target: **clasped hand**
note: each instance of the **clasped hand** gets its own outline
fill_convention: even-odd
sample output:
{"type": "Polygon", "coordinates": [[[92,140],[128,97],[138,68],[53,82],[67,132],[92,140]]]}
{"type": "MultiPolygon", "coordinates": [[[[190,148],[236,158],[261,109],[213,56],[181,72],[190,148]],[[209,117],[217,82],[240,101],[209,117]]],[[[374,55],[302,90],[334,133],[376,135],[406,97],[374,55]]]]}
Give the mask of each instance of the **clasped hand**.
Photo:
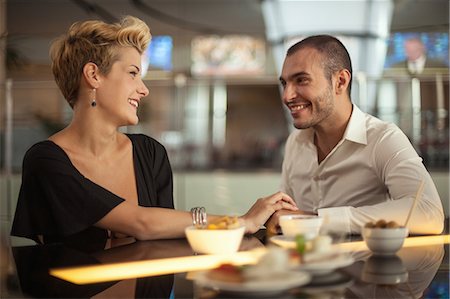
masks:
{"type": "Polygon", "coordinates": [[[278,192],[267,197],[259,198],[246,214],[241,217],[246,227],[246,233],[255,233],[260,229],[262,225],[266,224],[278,225],[278,217],[273,218],[274,215],[280,212],[287,213],[295,213],[299,210],[294,200],[288,195],[282,192],[278,192]]]}

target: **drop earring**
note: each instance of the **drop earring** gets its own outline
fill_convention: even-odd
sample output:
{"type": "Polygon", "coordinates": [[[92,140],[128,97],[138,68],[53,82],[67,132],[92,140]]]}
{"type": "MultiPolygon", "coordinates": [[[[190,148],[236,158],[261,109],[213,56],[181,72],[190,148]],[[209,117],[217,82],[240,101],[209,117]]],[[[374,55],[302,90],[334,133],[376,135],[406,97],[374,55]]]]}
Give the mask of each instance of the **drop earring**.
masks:
{"type": "Polygon", "coordinates": [[[95,96],[96,98],[95,94],[96,96],[96,90],[94,87],[93,92],[93,98],[91,102],[91,106],[94,107],[96,107],[97,103],[96,102],[95,96]]]}

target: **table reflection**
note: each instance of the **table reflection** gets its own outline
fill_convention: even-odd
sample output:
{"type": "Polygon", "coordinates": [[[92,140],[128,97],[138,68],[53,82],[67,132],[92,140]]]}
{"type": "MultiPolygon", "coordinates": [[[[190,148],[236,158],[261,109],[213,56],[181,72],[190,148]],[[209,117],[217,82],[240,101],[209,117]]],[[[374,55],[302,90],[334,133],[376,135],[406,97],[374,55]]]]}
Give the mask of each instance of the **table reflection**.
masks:
{"type": "MultiPolygon", "coordinates": [[[[124,239],[110,240],[103,244],[107,249],[98,251],[98,246],[78,244],[73,248],[66,245],[47,245],[16,247],[12,248],[13,257],[15,262],[17,275],[22,292],[25,296],[51,298],[166,298],[173,297],[174,274],[116,281],[79,285],[49,275],[49,270],[55,268],[62,268],[75,266],[108,264],[149,260],[195,255],[186,239],[178,239],[147,241],[137,241],[131,239],[124,239]],[[97,251],[92,249],[97,247],[97,251]]],[[[251,236],[246,236],[240,247],[241,251],[249,250],[265,246],[260,240],[251,236]]],[[[192,282],[188,281],[187,285],[192,289],[192,282]]]]}
{"type": "MultiPolygon", "coordinates": [[[[179,273],[80,285],[75,284],[49,275],[49,269],[65,267],[89,265],[98,265],[155,260],[188,256],[196,256],[185,239],[149,241],[135,241],[131,239],[114,240],[103,250],[94,250],[91,245],[84,247],[79,244],[76,249],[60,245],[13,247],[12,251],[17,271],[17,277],[24,297],[65,298],[216,298],[243,297],[238,294],[229,294],[196,286],[194,282],[192,273],[179,273]]],[[[445,266],[445,248],[448,252],[448,243],[405,247],[396,256],[386,257],[375,256],[366,250],[354,251],[355,264],[323,275],[315,275],[309,284],[277,295],[279,298],[420,298],[433,282],[438,282],[436,272],[441,271],[444,275],[448,284],[448,266],[445,266]],[[397,279],[385,280],[390,271],[397,272],[397,279]]],[[[249,250],[266,246],[255,236],[246,236],[239,250],[249,250]]]]}
{"type": "Polygon", "coordinates": [[[352,286],[348,288],[345,297],[352,298],[421,298],[425,290],[430,284],[442,263],[445,251],[443,245],[430,245],[432,246],[409,247],[401,249],[396,256],[374,256],[369,252],[365,252],[366,256],[359,254],[359,260],[349,267],[345,269],[346,272],[357,278],[352,286]]]}

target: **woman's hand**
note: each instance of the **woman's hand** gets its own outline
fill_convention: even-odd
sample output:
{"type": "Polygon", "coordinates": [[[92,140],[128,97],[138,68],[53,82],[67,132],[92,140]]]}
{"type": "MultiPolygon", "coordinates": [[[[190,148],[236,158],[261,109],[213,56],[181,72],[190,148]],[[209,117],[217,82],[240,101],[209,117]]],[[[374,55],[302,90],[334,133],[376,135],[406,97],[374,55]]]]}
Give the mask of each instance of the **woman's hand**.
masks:
{"type": "Polygon", "coordinates": [[[246,233],[254,233],[259,230],[262,225],[277,211],[281,210],[296,211],[298,210],[297,206],[294,200],[288,195],[282,192],[278,192],[274,194],[263,198],[258,199],[255,203],[249,210],[246,214],[240,217],[246,227],[246,233]]]}

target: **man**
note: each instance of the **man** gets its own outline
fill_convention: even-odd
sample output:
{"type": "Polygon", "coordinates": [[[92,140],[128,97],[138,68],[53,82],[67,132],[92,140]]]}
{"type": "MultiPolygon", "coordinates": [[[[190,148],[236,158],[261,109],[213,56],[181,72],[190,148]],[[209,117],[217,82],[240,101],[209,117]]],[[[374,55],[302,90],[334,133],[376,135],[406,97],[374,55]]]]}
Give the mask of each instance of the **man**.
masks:
{"type": "Polygon", "coordinates": [[[412,37],[404,40],[404,52],[407,60],[395,64],[391,66],[391,71],[397,71],[406,70],[409,75],[414,77],[423,74],[434,74],[440,72],[448,72],[448,67],[444,61],[427,57],[427,50],[425,45],[419,37],[412,37]]]}
{"type": "MultiPolygon", "coordinates": [[[[290,111],[294,125],[298,130],[293,131],[287,141],[282,170],[281,190],[287,193],[296,201],[299,208],[298,213],[317,214],[323,217],[327,228],[333,232],[359,233],[361,228],[366,222],[382,219],[404,224],[422,180],[425,182],[424,192],[416,206],[408,224],[410,232],[414,234],[441,234],[444,218],[442,204],[432,179],[406,136],[396,125],[384,122],[363,112],[351,102],[352,65],[348,52],[340,41],[331,36],[321,35],[307,38],[292,46],[287,52],[280,79],[283,89],[282,101],[290,111]]],[[[277,211],[266,226],[272,230],[278,222],[278,217],[283,214],[292,214],[292,211],[277,211]]]]}

